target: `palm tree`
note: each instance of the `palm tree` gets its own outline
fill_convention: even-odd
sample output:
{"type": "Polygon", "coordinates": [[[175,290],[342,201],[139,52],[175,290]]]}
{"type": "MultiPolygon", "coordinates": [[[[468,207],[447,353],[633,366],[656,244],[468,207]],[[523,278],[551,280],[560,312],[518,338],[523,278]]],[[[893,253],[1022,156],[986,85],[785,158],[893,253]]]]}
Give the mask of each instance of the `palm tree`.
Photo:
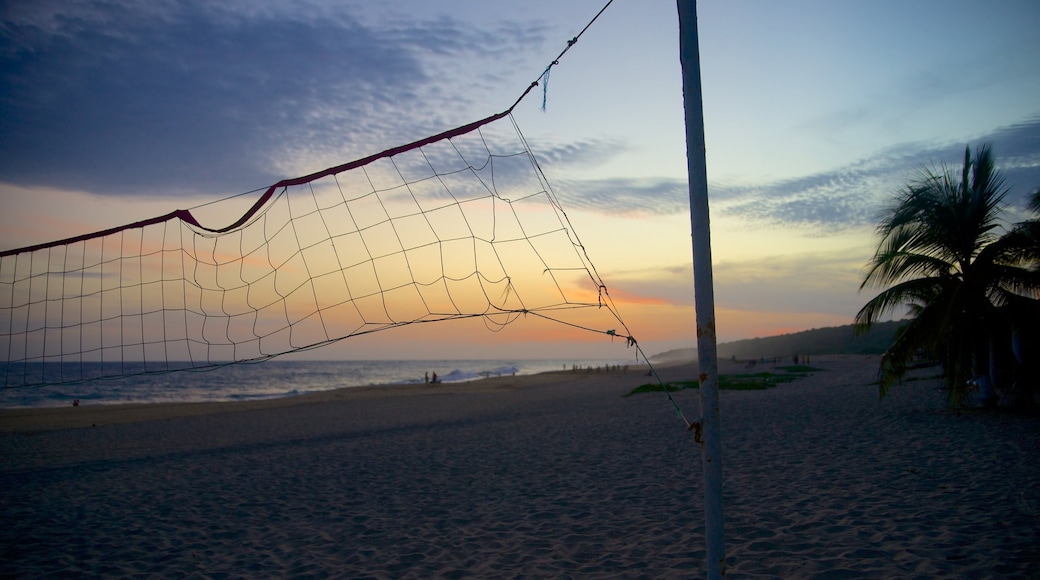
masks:
{"type": "Polygon", "coordinates": [[[902,377],[920,353],[936,358],[942,365],[950,403],[965,404],[969,391],[969,380],[980,377],[996,380],[997,343],[1011,345],[1000,332],[1007,308],[1019,308],[1023,300],[1034,301],[1040,285],[1034,225],[1019,224],[1002,235],[1000,220],[1007,191],[1004,177],[995,168],[991,149],[983,144],[972,159],[970,148],[965,149],[964,165],[958,177],[944,165],[941,172],[923,168],[897,194],[893,204],[882,212],[876,232],[880,240],[873,258],[868,262],[861,288],[885,288],[856,314],[856,326],[863,332],[884,315],[904,306],[910,315],[882,360],[879,381],[881,398],[902,377]]]}
{"type": "MultiPolygon", "coordinates": [[[[1040,298],[1035,279],[1023,279],[1018,284],[1021,296],[1011,296],[1008,303],[1001,310],[1005,330],[1011,334],[1010,360],[1016,368],[1011,380],[1010,399],[1018,406],[1036,407],[1036,395],[1040,393],[1040,298]]],[[[1018,258],[1021,264],[1028,266],[1030,275],[1034,277],[1040,275],[1040,188],[1030,195],[1028,206],[1033,215],[1032,219],[1017,223],[998,243],[1005,256],[1018,258]]]]}

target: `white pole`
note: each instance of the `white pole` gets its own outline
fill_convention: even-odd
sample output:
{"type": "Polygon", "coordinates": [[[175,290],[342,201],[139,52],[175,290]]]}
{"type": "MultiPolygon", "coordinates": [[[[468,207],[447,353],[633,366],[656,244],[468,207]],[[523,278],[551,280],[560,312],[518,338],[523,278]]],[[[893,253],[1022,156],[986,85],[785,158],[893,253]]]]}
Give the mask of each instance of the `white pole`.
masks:
{"type": "Polygon", "coordinates": [[[677,0],[680,32],[680,59],[682,67],[692,234],[697,339],[701,404],[702,456],[705,503],[707,577],[711,579],[722,578],[725,574],[722,493],[722,476],[718,382],[718,369],[706,167],[704,127],[696,10],[696,0],[677,0]]]}

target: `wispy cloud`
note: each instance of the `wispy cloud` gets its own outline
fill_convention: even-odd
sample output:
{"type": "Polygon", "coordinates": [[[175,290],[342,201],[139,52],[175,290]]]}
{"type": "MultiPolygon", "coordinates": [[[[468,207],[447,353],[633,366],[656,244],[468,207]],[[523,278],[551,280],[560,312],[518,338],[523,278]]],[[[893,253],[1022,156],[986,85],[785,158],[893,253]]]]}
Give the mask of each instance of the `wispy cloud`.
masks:
{"type": "MultiPolygon", "coordinates": [[[[315,4],[166,2],[122,2],[114,0],[81,4],[52,2],[14,3],[0,9],[0,180],[15,184],[70,188],[108,194],[174,193],[207,191],[236,192],[280,180],[305,158],[312,164],[324,157],[368,153],[468,121],[467,90],[448,95],[437,88],[454,63],[507,57],[517,46],[539,42],[542,30],[535,24],[476,31],[451,18],[369,25],[347,8],[336,9],[315,4]],[[410,111],[406,123],[393,111],[410,111]]],[[[494,72],[465,76],[477,83],[494,84],[494,72]]]]}
{"type": "Polygon", "coordinates": [[[600,167],[608,164],[631,148],[622,139],[588,139],[588,140],[551,144],[533,143],[533,147],[540,163],[547,166],[559,165],[570,169],[588,167],[600,167]]]}
{"type": "MultiPolygon", "coordinates": [[[[723,307],[748,311],[758,309],[794,312],[820,309],[824,305],[834,313],[855,313],[863,299],[858,292],[862,266],[869,259],[870,248],[865,246],[860,254],[847,250],[818,250],[788,255],[775,255],[764,249],[761,258],[746,258],[736,261],[716,261],[713,265],[716,302],[723,307]]],[[[618,287],[629,294],[641,296],[646,300],[678,305],[694,305],[692,263],[674,266],[610,272],[609,279],[612,296],[618,287]]]]}
{"type": "Polygon", "coordinates": [[[594,173],[611,166],[615,161],[631,151],[631,145],[619,138],[599,138],[565,143],[533,143],[532,147],[539,162],[548,172],[551,184],[565,207],[615,215],[668,215],[689,210],[687,181],[668,177],[624,178],[582,178],[568,177],[577,174],[594,173]]]}
{"type": "Polygon", "coordinates": [[[594,180],[560,180],[556,191],[566,209],[573,208],[614,215],[670,215],[689,210],[689,195],[685,181],[672,178],[613,178],[594,180]]]}
{"type": "MultiPolygon", "coordinates": [[[[1040,118],[1034,118],[1012,126],[997,129],[987,134],[958,143],[908,143],[885,149],[870,157],[830,171],[767,183],[746,185],[710,183],[709,190],[714,212],[755,222],[803,229],[823,234],[874,224],[877,213],[914,172],[924,168],[941,169],[941,164],[956,167],[962,162],[965,145],[992,144],[1000,168],[1005,172],[1011,193],[1007,201],[1014,207],[1022,207],[1026,194],[1040,186],[1040,118]]],[[[559,180],[558,192],[565,206],[610,214],[659,215],[688,211],[688,192],[685,180],[670,178],[616,178],[592,180],[559,180]]],[[[576,148],[578,162],[588,163],[588,154],[603,148],[586,145],[576,148]]],[[[553,157],[561,173],[569,170],[565,155],[553,157]]]]}
{"type": "Polygon", "coordinates": [[[892,147],[864,160],[833,170],[799,178],[755,186],[717,187],[713,189],[716,199],[722,200],[722,212],[755,221],[800,227],[821,232],[836,231],[873,224],[879,211],[891,198],[893,193],[922,167],[941,171],[943,163],[950,167],[960,167],[966,144],[973,148],[983,143],[992,143],[998,165],[1006,174],[1011,192],[1008,202],[1014,206],[1021,206],[1025,195],[1040,184],[1040,119],[1032,119],[1016,125],[1002,128],[966,142],[937,144],[912,143],[892,147]]]}

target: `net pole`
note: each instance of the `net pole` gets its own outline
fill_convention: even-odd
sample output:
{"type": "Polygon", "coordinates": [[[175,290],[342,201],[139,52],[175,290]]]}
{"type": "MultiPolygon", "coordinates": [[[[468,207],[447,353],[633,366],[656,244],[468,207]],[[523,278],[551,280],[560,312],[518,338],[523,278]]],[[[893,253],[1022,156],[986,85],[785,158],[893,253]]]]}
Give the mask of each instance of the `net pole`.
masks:
{"type": "Polygon", "coordinates": [[[713,579],[725,576],[722,491],[722,474],[717,349],[706,169],[705,142],[696,11],[696,0],[677,0],[680,32],[680,59],[682,71],[692,234],[697,346],[702,416],[700,420],[702,435],[701,447],[704,487],[707,578],[713,579]]]}

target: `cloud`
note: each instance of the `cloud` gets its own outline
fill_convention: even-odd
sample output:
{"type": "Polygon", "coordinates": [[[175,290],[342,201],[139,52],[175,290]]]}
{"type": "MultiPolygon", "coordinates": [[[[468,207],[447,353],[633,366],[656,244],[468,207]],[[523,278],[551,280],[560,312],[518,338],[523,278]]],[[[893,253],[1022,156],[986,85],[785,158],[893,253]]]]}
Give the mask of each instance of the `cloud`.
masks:
{"type": "Polygon", "coordinates": [[[844,230],[873,224],[880,209],[890,200],[893,193],[918,171],[924,168],[941,171],[944,163],[948,167],[959,167],[963,159],[965,144],[974,148],[984,143],[992,144],[999,169],[1005,172],[1011,193],[1007,199],[1014,208],[1022,206],[1027,193],[1040,185],[1040,117],[1011,126],[997,129],[987,134],[964,142],[937,144],[911,143],[888,148],[871,157],[835,170],[787,180],[753,186],[718,186],[712,189],[715,199],[721,201],[721,212],[754,221],[805,228],[823,233],[844,230]]]}
{"type": "MultiPolygon", "coordinates": [[[[473,30],[448,17],[424,22],[395,21],[376,28],[345,8],[323,8],[317,4],[164,2],[121,2],[112,0],[87,3],[20,3],[0,9],[0,174],[0,181],[27,186],[48,186],[108,194],[233,193],[270,184],[309,163],[308,171],[316,170],[315,158],[343,162],[342,154],[359,156],[468,122],[467,93],[445,95],[436,88],[455,63],[504,57],[520,44],[540,41],[540,27],[503,25],[497,29],[473,30]],[[400,117],[402,109],[412,112],[406,120],[400,117]]],[[[482,73],[476,81],[493,85],[495,73],[482,73]]]]}
{"type": "Polygon", "coordinates": [[[565,209],[580,209],[592,212],[614,215],[671,215],[689,210],[689,196],[685,181],[669,178],[612,178],[595,180],[561,180],[555,189],[565,209]]]}
{"type": "Polygon", "coordinates": [[[687,181],[668,177],[654,177],[636,178],[620,177],[596,179],[569,177],[580,173],[601,171],[609,168],[619,158],[631,152],[632,146],[620,138],[603,138],[565,143],[533,143],[532,148],[539,163],[547,171],[550,183],[565,209],[578,209],[614,215],[669,215],[689,210],[687,181]]]}
{"type": "MultiPolygon", "coordinates": [[[[839,250],[823,250],[777,255],[764,250],[762,257],[751,257],[738,260],[716,260],[713,264],[714,298],[719,307],[747,311],[803,312],[814,311],[849,315],[857,310],[866,299],[859,292],[863,266],[869,258],[871,248],[865,247],[858,253],[846,247],[839,250]]],[[[690,306],[694,305],[694,279],[691,263],[669,267],[657,267],[611,272],[608,283],[612,297],[622,290],[626,296],[641,296],[643,302],[690,306]]]]}
{"type": "Polygon", "coordinates": [[[778,312],[821,312],[850,315],[856,312],[866,299],[859,292],[862,268],[869,258],[871,248],[865,246],[861,252],[846,247],[839,250],[820,250],[789,255],[773,255],[759,258],[713,264],[715,291],[718,302],[727,308],[751,311],[758,310],[778,312]]]}
{"type": "Polygon", "coordinates": [[[587,167],[598,167],[606,165],[629,150],[630,146],[620,139],[611,139],[596,139],[558,144],[549,144],[536,143],[532,146],[540,163],[547,166],[561,166],[569,169],[587,167]]]}
{"type": "MultiPolygon", "coordinates": [[[[905,143],[885,149],[872,156],[834,170],[767,183],[744,185],[709,182],[709,193],[713,212],[754,222],[783,227],[794,227],[821,234],[831,233],[874,225],[878,212],[915,171],[925,168],[941,170],[941,163],[955,168],[962,162],[965,144],[973,148],[988,142],[993,146],[998,166],[1006,175],[1010,194],[1006,201],[1014,208],[1024,208],[1026,195],[1040,186],[1040,118],[1033,118],[1018,124],[997,129],[981,136],[954,143],[905,143]]],[[[638,215],[666,215],[689,210],[686,180],[662,178],[558,179],[558,193],[565,208],[576,208],[607,214],[638,215]]],[[[569,147],[556,147],[550,157],[562,173],[572,169],[566,155],[574,154],[576,163],[586,164],[596,153],[608,157],[620,153],[603,144],[582,143],[569,147]]]]}
{"type": "Polygon", "coordinates": [[[863,161],[831,171],[772,183],[750,186],[719,186],[710,189],[722,214],[778,226],[794,226],[823,231],[836,231],[871,223],[877,210],[878,193],[889,191],[905,171],[903,160],[885,156],[863,161]]]}

